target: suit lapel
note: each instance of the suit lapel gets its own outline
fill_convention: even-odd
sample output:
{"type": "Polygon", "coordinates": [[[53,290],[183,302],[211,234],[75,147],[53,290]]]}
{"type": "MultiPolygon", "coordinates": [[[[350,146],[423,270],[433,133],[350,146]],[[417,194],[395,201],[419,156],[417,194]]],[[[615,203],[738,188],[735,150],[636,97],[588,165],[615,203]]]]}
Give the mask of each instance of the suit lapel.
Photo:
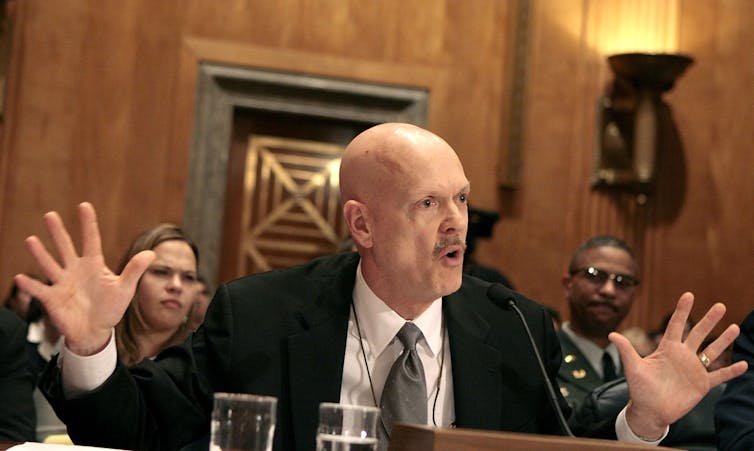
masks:
{"type": "Polygon", "coordinates": [[[460,427],[466,427],[488,429],[496,429],[500,423],[500,412],[501,394],[499,381],[501,377],[499,369],[502,357],[499,351],[488,345],[485,341],[491,326],[486,319],[467,307],[471,301],[461,290],[444,298],[444,311],[448,330],[451,355],[456,423],[460,427]]]}
{"type": "Polygon", "coordinates": [[[324,288],[317,299],[313,297],[312,302],[303,308],[298,315],[302,331],[288,338],[288,359],[292,415],[297,448],[313,447],[314,443],[301,443],[301,437],[315,437],[318,424],[318,407],[320,402],[339,402],[350,304],[352,296],[355,270],[355,265],[341,273],[339,280],[324,280],[317,285],[324,288]]]}

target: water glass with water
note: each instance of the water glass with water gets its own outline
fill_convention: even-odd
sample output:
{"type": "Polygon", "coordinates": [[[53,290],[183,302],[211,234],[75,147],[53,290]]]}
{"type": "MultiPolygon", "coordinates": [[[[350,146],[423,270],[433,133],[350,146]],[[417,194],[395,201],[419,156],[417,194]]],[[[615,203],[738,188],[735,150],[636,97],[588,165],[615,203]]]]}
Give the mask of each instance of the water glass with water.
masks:
{"type": "Polygon", "coordinates": [[[230,450],[247,451],[271,451],[272,447],[276,421],[276,409],[277,401],[275,397],[235,393],[215,393],[212,415],[210,446],[210,451],[230,450]]]}
{"type": "Polygon", "coordinates": [[[376,451],[378,442],[377,433],[377,423],[380,413],[380,409],[376,407],[362,406],[332,403],[321,403],[319,411],[319,425],[317,439],[317,451],[376,451]]]}

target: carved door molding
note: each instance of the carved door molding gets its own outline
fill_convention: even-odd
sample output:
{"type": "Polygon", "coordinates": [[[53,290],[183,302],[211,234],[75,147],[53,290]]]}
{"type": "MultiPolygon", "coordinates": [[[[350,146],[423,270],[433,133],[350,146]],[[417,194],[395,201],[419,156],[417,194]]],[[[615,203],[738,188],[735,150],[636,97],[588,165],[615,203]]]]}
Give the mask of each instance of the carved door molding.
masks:
{"type": "Polygon", "coordinates": [[[294,115],[304,122],[317,118],[361,123],[364,128],[384,122],[407,122],[425,126],[430,92],[426,89],[270,70],[219,64],[204,61],[198,63],[197,92],[186,195],[186,202],[183,227],[198,244],[200,252],[200,272],[215,286],[219,274],[230,146],[236,110],[246,110],[294,115]]]}
{"type": "Polygon", "coordinates": [[[240,247],[236,267],[236,276],[285,267],[305,262],[314,257],[335,252],[347,231],[341,214],[338,173],[343,147],[335,144],[270,136],[258,135],[249,137],[245,169],[240,234],[237,238],[240,247]]]}

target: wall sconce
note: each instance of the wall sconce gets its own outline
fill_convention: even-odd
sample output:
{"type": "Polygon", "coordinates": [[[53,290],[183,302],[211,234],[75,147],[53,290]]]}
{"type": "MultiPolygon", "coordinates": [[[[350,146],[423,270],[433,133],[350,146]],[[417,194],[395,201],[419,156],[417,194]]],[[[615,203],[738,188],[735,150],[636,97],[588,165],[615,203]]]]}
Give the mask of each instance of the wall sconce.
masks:
{"type": "Polygon", "coordinates": [[[613,55],[607,58],[610,67],[615,75],[615,79],[610,85],[606,94],[599,99],[598,111],[597,138],[594,154],[593,188],[620,187],[645,195],[649,190],[654,176],[658,134],[658,111],[663,102],[661,95],[672,88],[675,81],[693,61],[691,57],[674,54],[626,53],[613,55]]]}

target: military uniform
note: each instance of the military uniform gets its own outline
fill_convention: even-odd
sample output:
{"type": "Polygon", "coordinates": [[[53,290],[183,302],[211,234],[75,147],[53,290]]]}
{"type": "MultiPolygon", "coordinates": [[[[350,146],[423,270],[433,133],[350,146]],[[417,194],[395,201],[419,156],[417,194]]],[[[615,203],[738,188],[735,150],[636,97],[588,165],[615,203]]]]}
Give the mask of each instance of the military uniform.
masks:
{"type": "MultiPolygon", "coordinates": [[[[583,353],[571,339],[565,331],[559,330],[558,335],[560,341],[563,359],[557,378],[561,393],[571,406],[574,407],[581,403],[585,397],[591,393],[594,389],[606,383],[600,375],[590,363],[583,353]]],[[[618,377],[622,376],[622,371],[618,371],[618,377]]]]}

